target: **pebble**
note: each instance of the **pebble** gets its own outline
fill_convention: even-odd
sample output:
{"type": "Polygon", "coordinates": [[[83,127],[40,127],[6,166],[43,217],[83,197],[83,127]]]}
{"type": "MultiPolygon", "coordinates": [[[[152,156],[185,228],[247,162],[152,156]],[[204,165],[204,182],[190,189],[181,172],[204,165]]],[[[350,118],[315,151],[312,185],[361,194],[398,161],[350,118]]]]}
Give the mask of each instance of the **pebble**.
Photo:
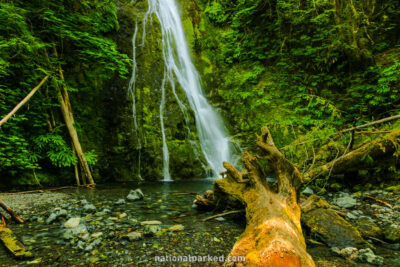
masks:
{"type": "Polygon", "coordinates": [[[95,211],[96,209],[97,208],[93,205],[91,204],[87,204],[82,208],[86,211],[95,211]]]}
{"type": "Polygon", "coordinates": [[[142,189],[138,189],[134,190],[131,190],[128,195],[127,198],[128,200],[133,201],[140,200],[144,198],[144,195],[142,191],[140,190],[142,189]]]}
{"type": "Polygon", "coordinates": [[[115,205],[121,205],[126,204],[126,203],[125,199],[118,199],[115,203],[115,205]]]}
{"type": "Polygon", "coordinates": [[[70,218],[66,223],[65,221],[64,227],[67,228],[76,228],[80,223],[80,218],[78,217],[74,218],[70,218]]]}
{"type": "Polygon", "coordinates": [[[132,233],[128,233],[126,236],[129,240],[130,241],[135,241],[139,240],[143,238],[143,234],[139,232],[130,232],[132,233]]]}
{"type": "Polygon", "coordinates": [[[307,196],[315,194],[314,193],[314,192],[310,187],[306,187],[301,193],[307,196]]]}
{"type": "Polygon", "coordinates": [[[341,197],[337,199],[336,200],[336,205],[342,208],[353,208],[357,203],[356,199],[353,198],[349,196],[343,196],[345,197],[341,197]]]}

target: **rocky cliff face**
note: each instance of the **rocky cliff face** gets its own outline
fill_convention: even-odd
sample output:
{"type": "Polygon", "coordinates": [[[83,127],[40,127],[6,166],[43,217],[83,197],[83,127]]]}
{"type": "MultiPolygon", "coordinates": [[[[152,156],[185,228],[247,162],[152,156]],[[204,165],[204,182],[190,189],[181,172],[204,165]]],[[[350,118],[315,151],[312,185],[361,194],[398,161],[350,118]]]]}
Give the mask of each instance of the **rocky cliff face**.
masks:
{"type": "MultiPolygon", "coordinates": [[[[132,112],[132,100],[128,95],[128,89],[129,79],[123,79],[116,77],[106,85],[102,93],[104,105],[104,120],[108,123],[102,145],[104,165],[100,165],[102,177],[109,177],[118,180],[137,180],[139,173],[146,180],[157,180],[163,178],[162,171],[163,166],[162,141],[160,118],[161,85],[164,72],[164,65],[162,53],[160,28],[156,18],[152,18],[152,23],[148,22],[143,28],[143,19],[147,9],[147,1],[137,1],[133,3],[120,4],[118,15],[120,28],[113,38],[117,43],[120,50],[132,58],[132,39],[136,23],[138,27],[136,46],[137,81],[136,86],[136,110],[138,129],[136,134],[132,112]],[[140,158],[140,173],[139,170],[139,156],[140,158]]],[[[170,155],[170,171],[173,179],[188,179],[205,177],[205,162],[197,139],[193,116],[189,114],[190,125],[187,124],[170,87],[168,85],[166,91],[165,123],[166,137],[170,155]]],[[[178,86],[177,93],[182,101],[187,102],[182,90],[178,86]]],[[[185,20],[185,27],[190,20],[185,20]]]]}

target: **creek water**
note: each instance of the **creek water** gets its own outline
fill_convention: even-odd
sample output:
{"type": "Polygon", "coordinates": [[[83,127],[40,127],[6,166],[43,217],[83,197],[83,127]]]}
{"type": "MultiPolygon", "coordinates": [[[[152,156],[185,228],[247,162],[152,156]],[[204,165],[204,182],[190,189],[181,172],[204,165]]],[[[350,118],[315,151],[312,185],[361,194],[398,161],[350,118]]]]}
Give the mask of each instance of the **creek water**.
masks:
{"type": "MultiPolygon", "coordinates": [[[[224,220],[212,220],[204,222],[203,219],[213,215],[211,212],[202,212],[192,207],[192,203],[197,193],[202,193],[212,187],[212,179],[202,180],[164,182],[99,186],[96,190],[82,189],[64,190],[51,193],[50,198],[59,194],[63,197],[59,202],[53,201],[45,206],[38,205],[38,201],[26,201],[36,196],[22,195],[16,196],[24,199],[21,209],[26,212],[24,218],[29,218],[24,225],[9,224],[9,227],[35,256],[42,266],[221,266],[221,262],[198,262],[194,263],[156,262],[156,256],[227,256],[236,241],[244,230],[245,224],[244,216],[240,214],[227,216],[224,220]],[[125,237],[129,232],[144,231],[139,222],[154,220],[162,221],[161,228],[166,229],[174,225],[184,225],[184,231],[166,232],[160,235],[144,236],[142,240],[130,241],[125,237]],[[101,233],[100,237],[84,240],[82,234],[66,238],[64,224],[71,217],[79,217],[90,235],[101,233]],[[119,199],[125,199],[131,189],[141,188],[145,196],[143,200],[117,205],[119,199]],[[49,224],[45,222],[57,207],[67,211],[66,217],[62,217],[49,224]],[[89,203],[95,206],[94,210],[88,211],[83,207],[89,203]],[[98,238],[99,242],[90,249],[87,247],[98,238]],[[104,209],[110,210],[104,213],[104,209]]],[[[309,245],[308,250],[319,267],[371,266],[367,264],[351,264],[344,259],[333,255],[328,247],[321,245],[309,245]]],[[[15,260],[0,244],[0,266],[28,266],[28,261],[15,260]]],[[[379,254],[385,257],[385,263],[390,263],[393,267],[397,266],[394,257],[393,251],[378,249],[379,254]]]]}
{"type": "MultiPolygon", "coordinates": [[[[87,266],[91,264],[101,266],[169,266],[169,264],[155,262],[155,256],[172,255],[181,256],[190,255],[208,255],[217,256],[228,255],[231,248],[238,237],[244,229],[245,223],[240,217],[230,217],[234,220],[217,221],[213,220],[204,222],[201,220],[214,214],[200,212],[191,207],[196,193],[201,193],[211,188],[211,180],[197,180],[197,181],[158,183],[147,183],[139,185],[129,184],[114,186],[100,187],[95,190],[80,189],[74,190],[63,190],[61,194],[68,194],[68,200],[58,206],[68,211],[68,216],[49,224],[44,223],[56,205],[52,204],[37,209],[33,206],[25,208],[32,209],[33,216],[23,225],[9,225],[10,229],[22,240],[26,247],[32,251],[36,258],[41,258],[43,266],[87,266]],[[78,236],[71,239],[65,239],[63,235],[65,231],[64,224],[68,217],[82,217],[89,233],[102,233],[101,242],[91,251],[84,250],[92,241],[84,241],[78,236]],[[140,224],[134,223],[133,220],[141,221],[158,220],[162,222],[162,229],[179,224],[185,227],[184,231],[174,232],[168,232],[162,235],[145,237],[138,241],[130,241],[123,237],[130,231],[134,231],[141,228],[140,224]],[[132,202],[127,201],[123,206],[114,204],[121,198],[125,199],[131,189],[135,189],[140,187],[145,196],[143,200],[132,202]],[[83,210],[82,200],[86,200],[96,207],[96,211],[88,212],[83,210]],[[117,220],[112,218],[126,212],[127,217],[117,220]],[[98,216],[103,209],[110,209],[110,213],[98,216]],[[78,248],[79,244],[84,244],[83,248],[78,248]]],[[[4,249],[0,247],[0,266],[25,266],[28,262],[14,260],[4,249]]],[[[218,263],[208,263],[217,267],[218,263]]]]}

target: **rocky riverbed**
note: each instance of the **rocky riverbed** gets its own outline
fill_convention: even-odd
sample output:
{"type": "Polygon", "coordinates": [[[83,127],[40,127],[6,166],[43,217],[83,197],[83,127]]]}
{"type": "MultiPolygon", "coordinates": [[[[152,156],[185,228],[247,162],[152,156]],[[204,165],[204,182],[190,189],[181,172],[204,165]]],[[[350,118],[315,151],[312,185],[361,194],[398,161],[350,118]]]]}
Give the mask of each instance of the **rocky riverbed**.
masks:
{"type": "MultiPolygon", "coordinates": [[[[2,195],[1,199],[20,213],[27,222],[22,225],[11,224],[9,226],[29,250],[33,252],[35,258],[25,261],[19,261],[12,258],[4,249],[0,247],[0,260],[4,266],[24,266],[30,264],[38,264],[46,266],[85,266],[89,265],[108,266],[112,265],[125,266],[167,266],[166,262],[156,262],[156,256],[208,256],[226,256],[245,227],[245,222],[241,215],[233,215],[204,222],[201,220],[214,214],[197,211],[191,204],[196,192],[200,193],[210,187],[210,182],[201,182],[144,184],[139,191],[133,186],[116,186],[92,190],[88,189],[66,190],[48,193],[13,195],[2,195]]],[[[360,229],[366,240],[373,244],[372,248],[329,247],[321,243],[317,236],[305,230],[308,236],[308,249],[316,261],[317,266],[400,266],[400,242],[397,232],[399,225],[399,194],[382,191],[370,191],[360,195],[347,192],[330,193],[324,197],[336,211],[360,229]]],[[[185,263],[186,266],[220,266],[220,261],[193,264],[185,263]]]]}

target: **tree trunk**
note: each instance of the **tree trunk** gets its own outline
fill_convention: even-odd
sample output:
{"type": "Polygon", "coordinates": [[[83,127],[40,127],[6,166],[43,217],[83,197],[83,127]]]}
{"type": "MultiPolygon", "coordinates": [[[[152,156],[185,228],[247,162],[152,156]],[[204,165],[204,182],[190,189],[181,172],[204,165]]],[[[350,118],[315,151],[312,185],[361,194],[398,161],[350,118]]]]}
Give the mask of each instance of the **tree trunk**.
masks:
{"type": "MultiPolygon", "coordinates": [[[[266,160],[275,173],[277,180],[277,189],[268,183],[257,162],[257,158],[244,151],[242,158],[245,167],[239,171],[229,163],[223,162],[227,171],[221,174],[225,177],[214,182],[214,195],[227,194],[246,206],[246,212],[247,226],[245,231],[232,249],[230,256],[246,256],[246,262],[237,262],[236,266],[305,267],[315,266],[312,258],[307,252],[300,221],[300,208],[297,202],[296,190],[301,186],[302,178],[298,170],[284,156],[275,146],[268,129],[265,126],[262,130],[262,135],[258,137],[257,145],[261,150],[260,158],[266,160]]],[[[235,263],[227,263],[232,266],[235,263]]]]}
{"type": "Polygon", "coordinates": [[[64,99],[63,95],[60,90],[59,90],[57,94],[58,100],[59,101],[63,116],[68,129],[70,135],[77,155],[85,174],[88,179],[90,185],[95,185],[95,183],[91,174],[89,167],[85,158],[84,155],[78,136],[77,132],[74,126],[74,121],[72,113],[67,107],[71,105],[65,102],[65,97],[64,99]]]}

